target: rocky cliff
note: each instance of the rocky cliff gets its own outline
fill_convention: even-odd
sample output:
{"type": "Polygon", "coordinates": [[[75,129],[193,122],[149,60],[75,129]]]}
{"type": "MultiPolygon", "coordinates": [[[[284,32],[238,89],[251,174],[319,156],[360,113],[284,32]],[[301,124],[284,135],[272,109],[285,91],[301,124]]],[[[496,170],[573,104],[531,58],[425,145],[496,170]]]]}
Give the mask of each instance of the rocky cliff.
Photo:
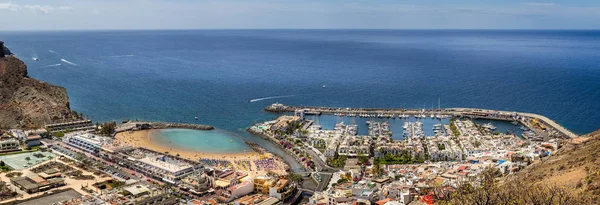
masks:
{"type": "Polygon", "coordinates": [[[3,56],[11,52],[0,44],[0,50],[4,51],[0,58],[0,128],[6,129],[9,128],[36,128],[43,127],[44,124],[60,121],[74,117],[70,110],[68,97],[65,88],[36,80],[27,76],[27,68],[23,61],[11,55],[3,56]]]}

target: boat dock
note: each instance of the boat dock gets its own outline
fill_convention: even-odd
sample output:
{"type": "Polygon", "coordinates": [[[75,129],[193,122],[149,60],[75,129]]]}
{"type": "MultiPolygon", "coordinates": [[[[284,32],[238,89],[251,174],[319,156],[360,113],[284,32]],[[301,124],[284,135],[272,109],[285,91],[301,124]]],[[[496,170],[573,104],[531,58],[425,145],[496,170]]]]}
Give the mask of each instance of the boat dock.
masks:
{"type": "Polygon", "coordinates": [[[265,108],[264,111],[277,113],[284,112],[292,112],[296,114],[318,113],[351,116],[357,116],[384,117],[409,116],[417,117],[428,116],[463,117],[467,117],[473,119],[485,119],[511,121],[518,121],[522,124],[530,128],[539,128],[544,130],[555,131],[564,138],[575,138],[579,136],[554,121],[544,116],[537,114],[520,112],[495,110],[472,108],[449,108],[427,109],[414,109],[392,108],[350,108],[330,107],[308,106],[291,106],[280,104],[274,104],[265,108]]]}

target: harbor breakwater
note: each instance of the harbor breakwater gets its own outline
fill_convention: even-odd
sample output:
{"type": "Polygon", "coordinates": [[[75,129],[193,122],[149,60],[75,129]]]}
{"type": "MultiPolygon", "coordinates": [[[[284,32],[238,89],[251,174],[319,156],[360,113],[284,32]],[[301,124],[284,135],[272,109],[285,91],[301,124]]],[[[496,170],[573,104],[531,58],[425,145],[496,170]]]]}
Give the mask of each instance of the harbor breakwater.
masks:
{"type": "Polygon", "coordinates": [[[175,128],[189,129],[200,130],[214,130],[214,128],[213,126],[197,124],[180,123],[164,122],[152,122],[151,124],[152,128],[158,129],[175,128]]]}
{"type": "Polygon", "coordinates": [[[212,130],[216,129],[213,126],[197,124],[184,123],[168,122],[139,122],[129,122],[122,124],[115,129],[115,133],[127,131],[131,131],[147,129],[161,129],[176,128],[182,129],[205,130],[212,130]]]}
{"type": "MultiPolygon", "coordinates": [[[[264,111],[276,113],[291,112],[302,113],[306,115],[334,114],[355,115],[367,114],[371,115],[380,116],[409,115],[407,116],[428,115],[440,115],[452,117],[465,117],[483,119],[487,119],[511,121],[518,121],[523,122],[532,120],[540,124],[542,124],[544,129],[550,129],[556,131],[564,138],[575,138],[579,136],[564,127],[558,123],[544,116],[538,114],[510,111],[492,110],[488,109],[470,108],[449,108],[427,109],[384,108],[350,108],[330,107],[308,106],[291,106],[280,104],[274,104],[264,108],[264,111]]],[[[524,123],[529,127],[532,126],[528,123],[524,123]]]]}

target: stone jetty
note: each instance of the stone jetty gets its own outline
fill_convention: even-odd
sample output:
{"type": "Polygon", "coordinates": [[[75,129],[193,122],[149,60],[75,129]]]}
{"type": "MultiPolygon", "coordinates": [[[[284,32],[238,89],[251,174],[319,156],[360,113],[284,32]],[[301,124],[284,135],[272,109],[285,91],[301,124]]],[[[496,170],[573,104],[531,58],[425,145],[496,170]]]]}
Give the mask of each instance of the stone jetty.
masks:
{"type": "Polygon", "coordinates": [[[183,129],[206,130],[214,130],[213,126],[197,124],[184,123],[170,122],[143,122],[131,121],[133,122],[128,122],[118,126],[115,130],[116,133],[127,131],[141,130],[146,129],[158,129],[179,128],[183,129]]]}

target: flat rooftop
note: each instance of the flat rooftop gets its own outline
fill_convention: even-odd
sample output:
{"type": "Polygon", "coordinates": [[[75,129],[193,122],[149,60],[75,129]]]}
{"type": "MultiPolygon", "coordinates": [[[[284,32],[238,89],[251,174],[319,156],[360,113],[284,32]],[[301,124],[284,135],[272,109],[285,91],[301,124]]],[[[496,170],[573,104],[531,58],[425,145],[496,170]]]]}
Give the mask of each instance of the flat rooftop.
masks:
{"type": "Polygon", "coordinates": [[[139,161],[152,166],[158,168],[165,170],[172,173],[178,172],[183,170],[191,168],[192,166],[184,162],[180,162],[179,164],[166,162],[167,161],[163,161],[158,158],[150,157],[144,157],[146,158],[138,159],[138,161],[139,161]]]}

